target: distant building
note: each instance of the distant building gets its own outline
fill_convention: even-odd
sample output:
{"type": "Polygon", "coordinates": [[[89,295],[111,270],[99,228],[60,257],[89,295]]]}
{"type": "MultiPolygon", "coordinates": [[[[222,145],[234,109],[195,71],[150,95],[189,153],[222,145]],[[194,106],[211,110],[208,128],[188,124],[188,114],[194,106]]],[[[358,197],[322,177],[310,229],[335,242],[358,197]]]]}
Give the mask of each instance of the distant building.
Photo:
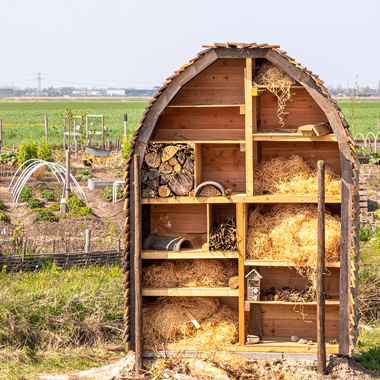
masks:
{"type": "Polygon", "coordinates": [[[126,90],[124,89],[107,89],[107,96],[126,96],[126,90]]]}
{"type": "Polygon", "coordinates": [[[0,97],[7,97],[12,96],[10,97],[17,96],[18,96],[17,92],[14,90],[10,88],[0,88],[0,97]]]}

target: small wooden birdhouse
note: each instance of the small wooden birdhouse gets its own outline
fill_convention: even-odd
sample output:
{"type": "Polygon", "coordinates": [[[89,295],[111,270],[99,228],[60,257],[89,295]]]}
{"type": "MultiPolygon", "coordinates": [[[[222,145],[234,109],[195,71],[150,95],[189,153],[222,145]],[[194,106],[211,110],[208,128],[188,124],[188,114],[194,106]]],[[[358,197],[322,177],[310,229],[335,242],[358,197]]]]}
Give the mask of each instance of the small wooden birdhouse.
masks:
{"type": "Polygon", "coordinates": [[[260,299],[260,281],[263,277],[258,273],[256,269],[252,269],[245,277],[247,280],[247,301],[259,301],[260,299]]]}

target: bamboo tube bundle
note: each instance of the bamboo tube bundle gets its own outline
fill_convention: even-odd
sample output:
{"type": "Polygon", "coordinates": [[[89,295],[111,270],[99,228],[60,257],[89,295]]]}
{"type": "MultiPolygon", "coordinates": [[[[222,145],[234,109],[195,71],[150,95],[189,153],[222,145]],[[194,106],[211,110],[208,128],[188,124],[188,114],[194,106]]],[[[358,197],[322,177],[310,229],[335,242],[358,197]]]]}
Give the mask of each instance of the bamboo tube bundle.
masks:
{"type": "Polygon", "coordinates": [[[228,219],[222,223],[214,223],[212,228],[210,232],[209,241],[209,251],[233,251],[237,250],[236,225],[236,218],[231,218],[233,219],[228,219]]]}
{"type": "MultiPolygon", "coordinates": [[[[254,170],[254,194],[303,195],[318,195],[318,177],[315,164],[309,162],[305,162],[300,156],[294,155],[289,158],[279,157],[260,162],[254,170]]],[[[341,182],[339,174],[326,166],[325,190],[327,195],[339,195],[341,192],[341,182]]]]}
{"type": "Polygon", "coordinates": [[[194,148],[187,144],[168,144],[150,143],[147,148],[142,167],[142,197],[148,198],[163,197],[188,195],[191,190],[193,190],[194,182],[193,176],[194,172],[194,148]]]}

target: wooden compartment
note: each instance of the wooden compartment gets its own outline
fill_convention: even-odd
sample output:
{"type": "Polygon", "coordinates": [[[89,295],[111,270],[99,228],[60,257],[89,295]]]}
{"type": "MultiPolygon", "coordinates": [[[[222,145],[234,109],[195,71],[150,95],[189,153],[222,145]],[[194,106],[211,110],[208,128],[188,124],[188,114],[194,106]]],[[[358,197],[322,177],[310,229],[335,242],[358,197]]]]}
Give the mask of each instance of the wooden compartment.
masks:
{"type": "Polygon", "coordinates": [[[217,181],[223,183],[227,188],[231,189],[235,192],[245,193],[246,184],[245,169],[245,154],[243,146],[240,144],[213,144],[201,143],[196,148],[196,186],[205,181],[217,181]]]}
{"type": "Polygon", "coordinates": [[[188,238],[193,244],[193,248],[200,248],[203,244],[207,242],[207,206],[203,204],[189,205],[183,205],[170,204],[166,205],[150,205],[150,231],[159,235],[166,236],[179,236],[188,238]]]}

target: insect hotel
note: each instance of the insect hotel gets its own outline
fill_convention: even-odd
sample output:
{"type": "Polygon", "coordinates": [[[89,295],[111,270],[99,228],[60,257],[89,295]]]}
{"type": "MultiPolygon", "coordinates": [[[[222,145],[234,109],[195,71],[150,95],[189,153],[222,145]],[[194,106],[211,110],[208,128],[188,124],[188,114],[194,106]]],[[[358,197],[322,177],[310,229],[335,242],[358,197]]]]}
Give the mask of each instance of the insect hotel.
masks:
{"type": "Polygon", "coordinates": [[[317,323],[316,281],[318,226],[317,220],[318,186],[317,161],[325,162],[325,260],[325,322],[326,353],[351,354],[358,336],[357,282],[358,264],[358,163],[353,141],[343,114],[318,77],[274,45],[261,44],[219,43],[208,47],[173,74],[149,102],[133,138],[125,170],[125,207],[126,211],[124,261],[125,324],[123,337],[132,350],[222,350],[240,352],[317,353],[317,323]],[[260,338],[257,344],[246,342],[251,333],[260,338]]]}

